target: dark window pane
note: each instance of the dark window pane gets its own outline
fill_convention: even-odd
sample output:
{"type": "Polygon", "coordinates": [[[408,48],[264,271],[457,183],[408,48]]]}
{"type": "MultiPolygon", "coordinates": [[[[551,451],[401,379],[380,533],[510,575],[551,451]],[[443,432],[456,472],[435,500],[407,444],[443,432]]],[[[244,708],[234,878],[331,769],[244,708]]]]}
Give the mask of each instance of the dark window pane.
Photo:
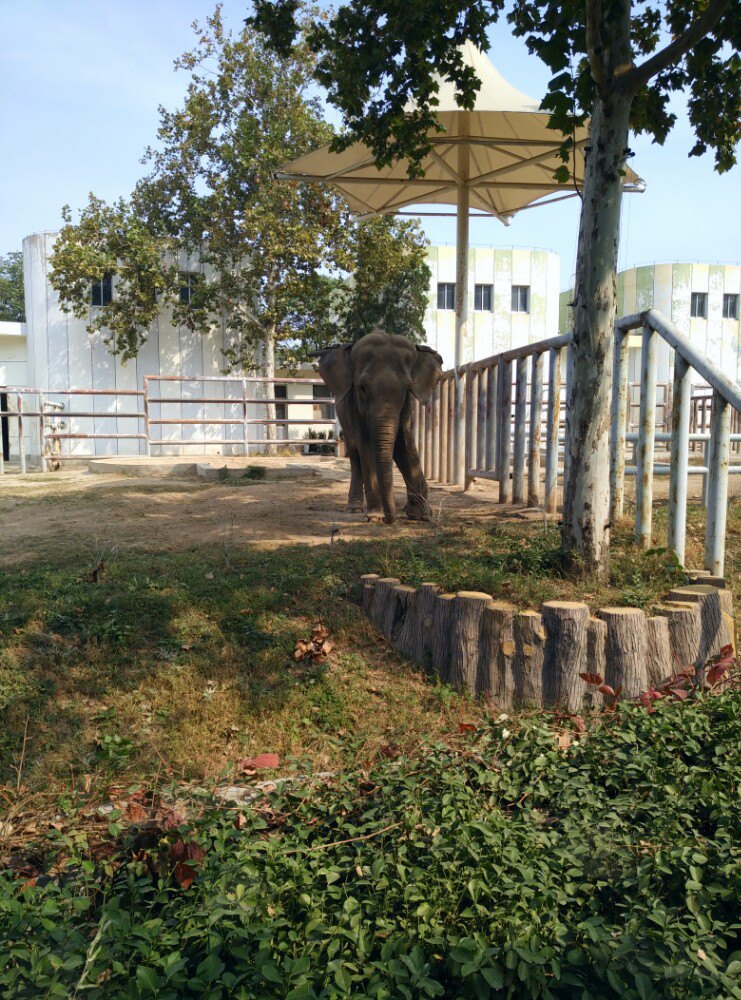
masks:
{"type": "Polygon", "coordinates": [[[724,294],[723,299],[723,318],[735,320],[738,319],[738,294],[724,294]]]}
{"type": "Polygon", "coordinates": [[[488,284],[476,284],[474,290],[474,309],[477,311],[492,311],[492,285],[488,284]]]}
{"type": "Polygon", "coordinates": [[[512,312],[525,313],[529,313],[529,286],[512,285],[511,308],[512,312]]]}
{"type": "Polygon", "coordinates": [[[279,399],[287,399],[287,385],[280,385],[276,384],[274,387],[274,398],[279,399]]]}
{"type": "Polygon", "coordinates": [[[707,294],[702,292],[693,292],[691,295],[691,316],[697,318],[706,318],[707,314],[707,294]]]}
{"type": "Polygon", "coordinates": [[[437,308],[443,310],[455,310],[455,283],[438,283],[437,290],[437,308]]]}
{"type": "Polygon", "coordinates": [[[313,398],[317,400],[322,400],[332,398],[329,390],[326,385],[322,383],[313,385],[313,398]]]}
{"type": "Polygon", "coordinates": [[[103,306],[109,304],[112,300],[112,274],[106,273],[103,277],[92,282],[91,289],[91,304],[94,306],[103,306]]]}

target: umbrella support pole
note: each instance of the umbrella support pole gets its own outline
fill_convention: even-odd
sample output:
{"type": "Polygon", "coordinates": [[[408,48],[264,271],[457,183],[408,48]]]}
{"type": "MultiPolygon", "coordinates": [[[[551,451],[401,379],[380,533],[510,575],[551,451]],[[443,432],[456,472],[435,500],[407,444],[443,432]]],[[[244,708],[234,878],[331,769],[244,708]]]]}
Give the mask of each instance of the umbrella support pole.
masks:
{"type": "Polygon", "coordinates": [[[458,185],[457,210],[456,259],[455,336],[455,405],[454,428],[454,462],[455,484],[467,489],[470,484],[467,471],[465,440],[466,392],[466,380],[459,370],[466,362],[468,331],[468,272],[470,191],[467,184],[462,183],[458,185]]]}

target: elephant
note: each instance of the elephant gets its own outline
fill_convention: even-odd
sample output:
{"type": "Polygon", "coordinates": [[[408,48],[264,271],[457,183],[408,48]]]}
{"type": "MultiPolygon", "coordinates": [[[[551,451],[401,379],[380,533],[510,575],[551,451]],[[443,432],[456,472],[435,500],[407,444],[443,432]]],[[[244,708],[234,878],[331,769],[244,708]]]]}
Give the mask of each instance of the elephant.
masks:
{"type": "Polygon", "coordinates": [[[376,328],[352,344],[338,344],[317,352],[319,372],[333,396],[351,467],[351,479],[347,510],[366,511],[367,520],[393,523],[396,517],[393,489],[393,463],[397,465],[405,481],[407,490],[406,516],[413,520],[430,520],[428,489],[411,430],[413,397],[425,404],[442,376],[442,357],[430,347],[415,344],[404,336],[388,334],[376,328]]]}

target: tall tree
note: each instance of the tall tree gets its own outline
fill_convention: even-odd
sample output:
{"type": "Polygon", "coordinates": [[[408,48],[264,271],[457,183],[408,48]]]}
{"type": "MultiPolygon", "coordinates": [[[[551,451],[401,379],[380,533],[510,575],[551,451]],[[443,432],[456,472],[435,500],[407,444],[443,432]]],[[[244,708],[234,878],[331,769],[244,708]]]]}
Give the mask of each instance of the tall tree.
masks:
{"type": "MultiPolygon", "coordinates": [[[[196,25],[197,44],[175,63],[191,76],[183,105],[173,112],[160,108],[159,143],[144,156],[150,172],[137,186],[131,198],[109,207],[93,197],[75,226],[68,216],[52,257],[53,281],[64,304],[87,317],[89,305],[89,282],[109,272],[115,275],[115,297],[92,317],[91,326],[105,330],[111,344],[127,358],[136,354],[158,309],[168,305],[176,320],[204,333],[224,321],[231,337],[228,365],[260,369],[267,379],[275,376],[276,354],[284,345],[290,354],[298,340],[320,337],[329,325],[322,274],[346,263],[347,214],[343,201],[330,190],[316,185],[290,186],[274,182],[273,173],[283,163],[329,142],[334,135],[312,90],[314,59],[308,47],[300,42],[281,58],[267,50],[261,37],[245,26],[236,36],[225,27],[219,6],[203,26],[196,25]],[[186,255],[199,260],[203,271],[186,303],[180,301],[179,261],[186,255]]],[[[268,441],[275,440],[275,425],[267,425],[268,441]]],[[[268,417],[274,419],[275,407],[268,403],[268,417]]]]}
{"type": "Polygon", "coordinates": [[[21,252],[16,251],[0,256],[0,321],[23,322],[25,318],[24,287],[23,276],[23,256],[21,252]]]}
{"type": "Polygon", "coordinates": [[[404,335],[416,342],[424,342],[424,315],[429,303],[429,291],[431,272],[428,262],[428,240],[417,222],[388,216],[368,219],[357,226],[350,247],[350,278],[344,282],[337,309],[343,339],[354,341],[377,327],[389,333],[404,335]]]}
{"type": "MultiPolygon", "coordinates": [[[[650,134],[661,144],[676,120],[668,105],[672,94],[685,94],[696,141],[690,156],[713,148],[718,171],[728,170],[735,162],[735,146],[739,137],[739,7],[730,0],[517,0],[506,15],[513,29],[554,73],[543,107],[551,112],[551,124],[564,135],[558,180],[569,184],[574,126],[590,118],[590,136],[583,189],[575,282],[571,393],[567,405],[568,480],[564,489],[563,542],[577,552],[587,568],[606,575],[609,561],[608,481],[612,343],[616,303],[615,279],[622,183],[630,129],[650,134]]],[[[462,62],[458,48],[467,39],[486,49],[486,29],[502,15],[504,0],[474,0],[466,4],[424,0],[347,0],[328,19],[315,20],[307,39],[317,58],[315,75],[344,116],[345,132],[334,141],[337,150],[360,138],[372,148],[379,166],[407,156],[413,174],[430,148],[429,131],[435,127],[436,73],[454,83],[462,106],[471,108],[480,83],[462,62]],[[417,110],[408,111],[412,99],[417,110]]],[[[254,24],[266,33],[277,52],[287,52],[294,41],[299,0],[255,0],[254,24]]]]}

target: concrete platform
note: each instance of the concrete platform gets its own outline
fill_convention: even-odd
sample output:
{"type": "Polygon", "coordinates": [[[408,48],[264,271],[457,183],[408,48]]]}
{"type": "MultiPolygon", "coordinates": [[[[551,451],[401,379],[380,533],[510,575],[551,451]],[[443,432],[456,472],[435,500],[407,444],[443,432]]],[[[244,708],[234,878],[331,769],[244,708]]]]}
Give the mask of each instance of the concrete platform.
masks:
{"type": "Polygon", "coordinates": [[[331,456],[295,456],[284,457],[250,456],[246,457],[197,455],[186,459],[181,456],[113,456],[109,458],[81,458],[79,466],[94,474],[129,476],[140,478],[187,478],[194,477],[216,482],[226,479],[276,480],[286,478],[297,478],[315,475],[335,481],[349,479],[349,461],[331,456]]]}

